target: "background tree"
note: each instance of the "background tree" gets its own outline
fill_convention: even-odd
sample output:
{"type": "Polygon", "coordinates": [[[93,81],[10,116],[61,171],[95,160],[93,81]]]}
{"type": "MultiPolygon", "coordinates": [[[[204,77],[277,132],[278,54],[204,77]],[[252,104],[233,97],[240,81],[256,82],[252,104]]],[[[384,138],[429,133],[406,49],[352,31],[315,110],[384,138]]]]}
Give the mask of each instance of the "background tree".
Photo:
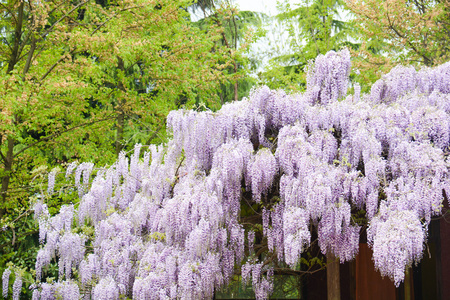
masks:
{"type": "Polygon", "coordinates": [[[268,53],[273,53],[268,66],[259,75],[262,82],[272,88],[279,88],[288,89],[292,91],[301,91],[305,89],[306,82],[305,73],[305,68],[310,60],[312,60],[320,54],[324,54],[331,50],[338,50],[344,47],[357,47],[351,43],[351,38],[357,34],[342,15],[346,14],[344,3],[340,0],[307,0],[293,6],[288,2],[282,2],[279,6],[280,13],[275,18],[278,28],[285,37],[276,39],[268,53]]]}
{"type": "Polygon", "coordinates": [[[449,37],[450,29],[449,21],[450,5],[448,1],[410,0],[381,1],[351,0],[345,0],[346,4],[355,16],[354,25],[359,29],[362,36],[363,46],[355,54],[356,58],[355,65],[361,72],[361,79],[373,82],[393,67],[396,63],[431,66],[441,64],[449,59],[449,37]]]}
{"type": "MultiPolygon", "coordinates": [[[[126,120],[158,128],[168,110],[175,108],[181,95],[187,95],[188,104],[192,105],[206,98],[212,106],[218,98],[213,92],[226,76],[221,70],[229,64],[230,53],[217,46],[215,52],[209,51],[220,36],[220,29],[211,27],[208,34],[191,25],[188,14],[182,9],[190,2],[173,2],[162,5],[147,3],[120,3],[104,6],[88,2],[83,2],[75,5],[64,3],[34,6],[10,2],[10,7],[3,5],[4,14],[11,17],[3,19],[7,33],[14,28],[14,34],[7,35],[3,44],[4,89],[2,89],[2,159],[4,167],[2,174],[2,197],[5,204],[14,163],[22,160],[17,157],[34,146],[47,145],[47,149],[57,146],[52,160],[74,157],[84,158],[82,150],[61,145],[68,140],[80,140],[76,144],[89,149],[90,156],[94,147],[104,146],[107,162],[114,156],[109,155],[108,144],[118,145],[113,139],[119,139],[121,144],[129,137],[122,137],[126,120]],[[115,127],[119,137],[112,139],[102,132],[81,130],[87,126],[108,120],[112,122],[100,124],[104,128],[115,127]],[[148,110],[153,118],[146,118],[148,110]],[[67,131],[74,134],[61,136],[67,131]],[[138,109],[145,109],[145,114],[138,109]],[[140,14],[135,13],[140,8],[140,14]]],[[[101,157],[93,155],[95,160],[101,157]]]]}
{"type": "Polygon", "coordinates": [[[223,28],[221,39],[218,41],[222,46],[228,48],[231,53],[242,53],[239,55],[235,55],[233,63],[223,71],[236,76],[234,82],[222,82],[220,92],[221,104],[231,100],[237,100],[247,95],[250,90],[256,83],[255,79],[246,75],[255,70],[257,62],[249,58],[248,54],[249,46],[255,42],[259,38],[265,34],[261,29],[263,20],[268,20],[266,15],[250,11],[240,11],[229,1],[219,1],[216,3],[213,1],[201,1],[193,7],[202,10],[203,17],[195,23],[201,28],[206,28],[212,24],[223,28]]]}

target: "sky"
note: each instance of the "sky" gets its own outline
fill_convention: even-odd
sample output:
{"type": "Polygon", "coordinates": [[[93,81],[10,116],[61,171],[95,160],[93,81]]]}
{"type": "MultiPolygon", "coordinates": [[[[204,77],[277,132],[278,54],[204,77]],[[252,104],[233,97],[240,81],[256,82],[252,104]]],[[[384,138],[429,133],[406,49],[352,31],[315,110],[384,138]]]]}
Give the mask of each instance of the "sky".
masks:
{"type": "MultiPolygon", "coordinates": [[[[270,57],[275,51],[278,55],[287,50],[288,47],[285,47],[286,39],[288,38],[284,29],[278,24],[269,18],[269,23],[263,26],[267,30],[266,37],[260,39],[252,45],[249,55],[261,62],[261,64],[257,71],[259,71],[267,64],[270,57]],[[274,47],[279,48],[274,51],[274,47]]],[[[234,4],[242,11],[251,11],[263,13],[271,17],[275,16],[278,12],[277,7],[277,2],[289,2],[292,8],[294,3],[298,3],[302,0],[229,0],[234,4]]],[[[203,14],[200,10],[195,12],[191,12],[191,19],[195,21],[203,17],[203,14]]]]}
{"type": "MultiPolygon", "coordinates": [[[[255,43],[251,45],[251,49],[249,55],[250,57],[254,58],[261,63],[256,73],[262,70],[268,63],[271,57],[291,53],[290,38],[285,27],[282,23],[276,21],[272,18],[269,18],[267,23],[263,25],[266,32],[266,36],[260,39],[255,43]]],[[[234,4],[242,11],[251,11],[263,13],[271,17],[273,17],[279,13],[277,9],[278,2],[282,2],[284,4],[289,3],[291,8],[296,8],[298,4],[302,3],[302,0],[229,0],[234,4]]],[[[203,17],[203,15],[200,11],[196,16],[192,16],[193,20],[198,19],[203,17]]]]}
{"type": "MultiPolygon", "coordinates": [[[[276,14],[277,12],[276,5],[277,7],[277,0],[234,0],[233,2],[237,4],[239,6],[240,10],[247,11],[255,11],[264,13],[272,16],[276,14]]],[[[291,1],[293,0],[289,1],[289,2],[293,3],[299,1],[291,1]]]]}
{"type": "MultiPolygon", "coordinates": [[[[273,16],[277,14],[277,2],[289,2],[292,6],[293,4],[301,2],[301,0],[230,0],[233,4],[237,5],[240,10],[245,11],[252,11],[264,13],[270,16],[273,16]]],[[[201,13],[199,12],[198,18],[202,17],[201,13]]],[[[197,19],[194,15],[193,20],[197,19]]]]}
{"type": "MultiPolygon", "coordinates": [[[[288,34],[281,24],[272,21],[271,23],[264,26],[267,31],[266,36],[251,46],[251,53],[250,55],[258,59],[261,63],[257,71],[261,71],[264,66],[268,63],[270,57],[274,55],[275,56],[289,52],[287,44],[288,34]]],[[[237,5],[240,10],[247,11],[253,11],[260,12],[272,17],[280,13],[277,9],[278,2],[288,2],[292,7],[296,7],[295,4],[301,2],[301,0],[231,0],[237,5]]]]}
{"type": "MultiPolygon", "coordinates": [[[[267,31],[266,36],[252,45],[251,55],[257,57],[262,63],[259,69],[268,63],[270,57],[291,53],[289,43],[289,37],[287,31],[283,24],[277,22],[272,19],[269,23],[264,26],[267,31]]],[[[241,11],[254,11],[264,13],[271,17],[276,16],[279,12],[277,9],[278,2],[285,4],[289,3],[291,8],[295,8],[305,0],[231,0],[241,11]]],[[[346,12],[340,9],[338,18],[346,22],[350,18],[346,12]]]]}

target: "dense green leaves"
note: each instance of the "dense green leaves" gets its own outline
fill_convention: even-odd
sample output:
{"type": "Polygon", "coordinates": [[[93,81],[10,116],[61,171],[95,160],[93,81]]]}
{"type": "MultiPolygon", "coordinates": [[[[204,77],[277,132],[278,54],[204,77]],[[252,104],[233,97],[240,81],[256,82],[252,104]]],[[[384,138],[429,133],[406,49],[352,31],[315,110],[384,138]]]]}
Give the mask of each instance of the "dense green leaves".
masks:
{"type": "Polygon", "coordinates": [[[276,16],[276,20],[281,28],[287,32],[284,44],[277,43],[276,41],[272,48],[273,54],[268,66],[260,75],[262,82],[273,88],[282,88],[294,91],[300,91],[304,90],[306,81],[304,76],[305,68],[310,60],[312,60],[320,54],[324,54],[331,50],[338,50],[344,47],[352,47],[352,39],[356,34],[354,29],[349,23],[345,21],[345,12],[342,0],[307,0],[293,6],[287,1],[280,6],[281,13],[276,16]]]}
{"type": "Polygon", "coordinates": [[[354,52],[354,65],[361,70],[360,81],[373,82],[392,68],[396,63],[418,66],[424,65],[433,66],[443,63],[449,59],[449,33],[450,1],[423,0],[419,1],[401,0],[378,1],[370,0],[345,0],[347,6],[352,12],[355,18],[353,25],[360,32],[359,39],[362,43],[361,48],[354,52]]]}

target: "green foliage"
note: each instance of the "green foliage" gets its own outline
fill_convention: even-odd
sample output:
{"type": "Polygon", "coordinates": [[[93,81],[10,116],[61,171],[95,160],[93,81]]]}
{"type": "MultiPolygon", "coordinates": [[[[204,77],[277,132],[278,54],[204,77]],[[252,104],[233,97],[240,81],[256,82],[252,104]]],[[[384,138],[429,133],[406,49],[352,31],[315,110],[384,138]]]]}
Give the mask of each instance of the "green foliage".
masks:
{"type": "Polygon", "coordinates": [[[368,86],[398,64],[419,66],[433,66],[441,64],[449,60],[450,56],[449,39],[450,26],[448,20],[450,16],[450,2],[429,0],[417,1],[393,0],[344,0],[347,6],[353,14],[354,18],[352,26],[359,31],[357,39],[361,41],[361,47],[355,49],[353,65],[361,71],[356,80],[368,86]]]}
{"type": "MultiPolygon", "coordinates": [[[[183,8],[189,5],[190,1],[164,1],[159,7],[150,0],[121,2],[116,5],[101,6],[90,0],[76,4],[62,1],[30,9],[34,4],[30,2],[28,6],[16,5],[14,0],[2,9],[6,17],[2,19],[6,32],[11,32],[5,42],[0,65],[3,69],[0,78],[2,82],[0,107],[2,111],[0,118],[2,174],[2,187],[1,216],[8,207],[13,196],[10,190],[23,187],[20,183],[29,182],[31,178],[25,174],[40,165],[55,165],[62,162],[77,159],[105,164],[111,163],[121,149],[127,150],[137,142],[145,144],[165,141],[164,125],[166,113],[181,106],[192,107],[201,102],[210,107],[217,107],[221,99],[217,93],[221,84],[242,75],[224,72],[240,54],[239,48],[231,52],[219,42],[222,36],[220,26],[210,24],[207,30],[201,30],[190,22],[188,13],[183,8]],[[15,38],[14,31],[21,37],[15,38]]],[[[15,199],[28,195],[28,190],[15,199]]]]}
{"type": "Polygon", "coordinates": [[[233,57],[233,62],[223,69],[224,73],[234,76],[232,80],[225,81],[220,84],[220,89],[218,94],[220,98],[220,104],[233,100],[237,100],[247,96],[252,87],[256,84],[256,79],[248,76],[248,73],[254,71],[257,66],[257,62],[248,58],[246,54],[248,54],[250,44],[254,43],[256,40],[264,35],[262,28],[264,22],[268,19],[266,15],[260,13],[249,11],[240,11],[228,2],[225,1],[216,6],[213,2],[208,10],[203,8],[203,18],[194,23],[202,30],[207,30],[212,26],[219,26],[221,36],[217,43],[226,48],[233,57]]]}
{"type": "Polygon", "coordinates": [[[305,68],[309,62],[320,54],[324,54],[331,50],[337,51],[344,47],[357,47],[358,45],[351,42],[356,33],[354,29],[349,23],[342,20],[341,14],[345,12],[342,0],[306,0],[292,7],[288,1],[282,2],[279,6],[280,13],[275,18],[281,28],[288,33],[284,43],[272,45],[272,57],[267,68],[259,74],[260,80],[271,88],[274,89],[282,88],[286,90],[295,92],[304,91],[306,85],[305,68]]]}

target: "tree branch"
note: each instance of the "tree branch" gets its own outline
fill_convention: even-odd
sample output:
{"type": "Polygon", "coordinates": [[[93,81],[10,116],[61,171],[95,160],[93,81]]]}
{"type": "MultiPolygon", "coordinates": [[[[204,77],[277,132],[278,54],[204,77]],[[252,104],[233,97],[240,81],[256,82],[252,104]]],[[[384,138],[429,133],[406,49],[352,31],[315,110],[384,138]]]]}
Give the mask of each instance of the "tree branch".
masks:
{"type": "MultiPolygon", "coordinates": [[[[112,19],[117,16],[118,13],[116,13],[102,23],[98,25],[98,27],[90,34],[91,36],[95,33],[108,22],[112,19]]],[[[119,12],[121,12],[129,10],[136,8],[140,8],[143,6],[133,6],[131,7],[130,7],[119,10],[119,12]]]]}
{"type": "MultiPolygon", "coordinates": [[[[24,48],[28,43],[28,41],[31,35],[32,35],[32,31],[30,30],[31,31],[27,34],[22,42],[20,47],[19,48],[18,53],[18,57],[20,57],[24,48]]],[[[17,60],[19,61],[22,59],[20,58],[17,60]]]]}
{"type": "Polygon", "coordinates": [[[73,8],[67,13],[64,15],[54,23],[52,25],[43,35],[42,34],[40,38],[41,40],[43,39],[51,32],[53,28],[68,16],[74,11],[80,7],[90,1],[88,0],[84,0],[86,1],[82,2],[73,8]]]}
{"type": "Polygon", "coordinates": [[[114,118],[114,116],[109,116],[109,117],[94,121],[87,123],[81,124],[60,132],[55,133],[43,138],[42,138],[35,142],[23,148],[13,155],[15,157],[21,153],[32,147],[33,147],[42,142],[44,142],[63,134],[74,130],[83,127],[93,125],[93,124],[109,120],[114,118]]]}
{"type": "MultiPolygon", "coordinates": [[[[41,78],[40,81],[43,81],[51,72],[59,63],[65,59],[67,54],[64,54],[57,62],[53,64],[41,78]]],[[[69,52],[70,55],[74,54],[77,47],[76,47],[69,52]]]]}
{"type": "Polygon", "coordinates": [[[413,50],[415,52],[424,59],[424,61],[425,65],[429,66],[431,64],[432,60],[426,56],[427,55],[421,53],[411,42],[409,39],[408,39],[395,28],[394,25],[389,17],[388,13],[387,15],[387,17],[389,24],[389,28],[392,29],[397,36],[405,40],[406,42],[413,50]]]}
{"type": "Polygon", "coordinates": [[[36,47],[36,40],[34,36],[33,36],[30,49],[28,53],[28,55],[26,63],[23,70],[23,75],[25,78],[26,73],[28,72],[31,65],[32,58],[36,47]]]}
{"type": "MultiPolygon", "coordinates": [[[[17,238],[26,237],[24,236],[32,235],[40,232],[38,231],[40,230],[31,230],[33,231],[29,231],[19,235],[17,235],[17,238]]],[[[4,242],[0,244],[0,248],[2,248],[10,243],[7,241],[5,242],[4,242]]]]}
{"type": "Polygon", "coordinates": [[[15,16],[11,10],[6,6],[2,3],[0,1],[0,5],[6,9],[10,15],[14,18],[14,22],[17,23],[17,20],[15,16]]]}

